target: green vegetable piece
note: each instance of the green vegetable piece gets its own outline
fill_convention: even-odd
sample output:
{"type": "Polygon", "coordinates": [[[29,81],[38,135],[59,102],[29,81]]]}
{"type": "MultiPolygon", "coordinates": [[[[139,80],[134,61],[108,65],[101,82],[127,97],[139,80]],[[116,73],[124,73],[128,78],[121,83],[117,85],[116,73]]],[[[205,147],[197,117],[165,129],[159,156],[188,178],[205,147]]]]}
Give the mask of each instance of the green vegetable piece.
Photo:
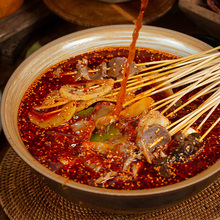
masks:
{"type": "Polygon", "coordinates": [[[121,135],[120,131],[116,128],[115,127],[114,125],[111,125],[108,131],[109,135],[113,136],[114,135],[121,135]]]}
{"type": "Polygon", "coordinates": [[[93,107],[89,107],[89,108],[83,110],[76,113],[75,114],[76,116],[83,117],[89,116],[93,111],[94,108],[93,107]]]}
{"type": "Polygon", "coordinates": [[[121,135],[120,131],[116,128],[114,127],[116,126],[112,125],[109,128],[107,133],[105,132],[95,132],[92,136],[90,140],[92,142],[103,142],[110,139],[114,136],[116,136],[121,135]]]}
{"type": "Polygon", "coordinates": [[[35,42],[27,51],[25,57],[26,58],[32,54],[34,52],[40,48],[41,48],[41,43],[40,45],[39,41],[35,42]]]}

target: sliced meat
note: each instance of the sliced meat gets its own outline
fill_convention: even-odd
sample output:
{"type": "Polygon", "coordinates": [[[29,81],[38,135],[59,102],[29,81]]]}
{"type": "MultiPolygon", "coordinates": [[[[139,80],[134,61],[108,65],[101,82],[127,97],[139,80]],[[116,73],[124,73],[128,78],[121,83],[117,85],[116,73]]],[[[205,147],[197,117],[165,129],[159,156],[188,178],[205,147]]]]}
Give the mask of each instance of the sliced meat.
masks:
{"type": "Polygon", "coordinates": [[[152,162],[155,158],[166,157],[166,151],[168,143],[171,141],[171,137],[169,133],[166,128],[165,128],[160,125],[154,125],[147,128],[141,135],[137,137],[137,142],[138,146],[142,149],[144,155],[149,163],[153,163],[152,162]]]}
{"type": "MultiPolygon", "coordinates": [[[[111,59],[108,65],[110,69],[109,68],[108,74],[109,76],[117,79],[121,79],[123,77],[124,69],[125,64],[127,60],[127,58],[123,57],[115,57],[111,59]]],[[[138,72],[138,67],[136,66],[134,62],[133,62],[130,67],[129,77],[130,76],[137,74],[139,71],[138,72]]]]}

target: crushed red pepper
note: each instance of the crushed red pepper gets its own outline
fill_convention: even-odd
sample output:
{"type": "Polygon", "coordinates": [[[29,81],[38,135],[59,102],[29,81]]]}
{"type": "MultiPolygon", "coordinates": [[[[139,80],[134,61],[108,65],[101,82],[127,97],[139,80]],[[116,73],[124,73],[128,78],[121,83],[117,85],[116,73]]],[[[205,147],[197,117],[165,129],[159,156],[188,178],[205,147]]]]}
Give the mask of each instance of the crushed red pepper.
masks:
{"type": "MultiPolygon", "coordinates": [[[[54,172],[67,178],[81,183],[99,187],[119,189],[129,189],[127,190],[153,188],[176,183],[184,180],[196,175],[214,164],[220,157],[220,126],[216,126],[209,134],[206,138],[204,151],[190,162],[172,165],[172,177],[166,178],[160,176],[156,170],[145,160],[138,161],[143,166],[136,178],[113,178],[103,184],[97,184],[93,181],[98,178],[99,174],[85,166],[85,161],[78,157],[81,145],[81,140],[86,139],[87,132],[78,135],[74,134],[70,128],[70,124],[80,119],[75,115],[71,121],[55,128],[51,128],[42,129],[29,121],[28,114],[35,106],[40,104],[49,93],[54,90],[59,89],[62,85],[74,83],[74,78],[69,75],[64,75],[59,78],[54,75],[54,70],[61,68],[64,73],[73,71],[76,66],[77,60],[84,58],[88,59],[90,68],[94,68],[103,61],[108,61],[114,56],[126,57],[128,53],[128,48],[107,48],[107,49],[86,53],[64,61],[52,67],[34,82],[25,94],[21,102],[18,115],[18,124],[21,137],[25,145],[34,158],[46,167],[54,172]]],[[[151,49],[147,49],[137,48],[134,62],[139,63],[157,60],[173,59],[177,57],[172,55],[151,49]]],[[[100,159],[99,155],[85,150],[84,153],[90,159],[89,163],[99,163],[107,166],[111,165],[116,170],[120,168],[120,157],[115,157],[112,164],[112,158],[104,160],[100,159]]],[[[220,117],[220,109],[218,108],[211,116],[202,128],[201,133],[203,133],[216,119],[220,117]]],[[[183,110],[178,113],[178,117],[182,116],[188,111],[192,111],[191,106],[186,106],[183,110]]],[[[202,97],[193,104],[197,106],[203,102],[202,97]]],[[[163,98],[161,93],[153,98],[156,100],[163,98]]],[[[135,123],[130,123],[130,127],[125,129],[135,129],[135,123]]],[[[192,94],[183,97],[183,103],[192,94]]]]}

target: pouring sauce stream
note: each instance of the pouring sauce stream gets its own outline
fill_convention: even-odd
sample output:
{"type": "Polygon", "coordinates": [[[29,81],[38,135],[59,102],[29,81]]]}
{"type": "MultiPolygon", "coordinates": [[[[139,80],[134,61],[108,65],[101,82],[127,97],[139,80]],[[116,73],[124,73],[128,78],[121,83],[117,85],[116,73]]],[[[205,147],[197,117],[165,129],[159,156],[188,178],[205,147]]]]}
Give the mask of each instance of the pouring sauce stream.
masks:
{"type": "Polygon", "coordinates": [[[129,51],[128,58],[125,64],[123,76],[123,79],[120,90],[117,96],[117,103],[115,112],[114,112],[116,116],[118,116],[123,108],[123,104],[125,97],[126,90],[126,86],[130,70],[130,66],[133,61],[135,57],[136,42],[138,38],[140,29],[141,29],[142,25],[143,16],[146,8],[148,4],[148,0],[141,0],[141,8],[138,17],[136,21],[135,28],[133,32],[132,39],[132,41],[129,47],[129,51]]]}

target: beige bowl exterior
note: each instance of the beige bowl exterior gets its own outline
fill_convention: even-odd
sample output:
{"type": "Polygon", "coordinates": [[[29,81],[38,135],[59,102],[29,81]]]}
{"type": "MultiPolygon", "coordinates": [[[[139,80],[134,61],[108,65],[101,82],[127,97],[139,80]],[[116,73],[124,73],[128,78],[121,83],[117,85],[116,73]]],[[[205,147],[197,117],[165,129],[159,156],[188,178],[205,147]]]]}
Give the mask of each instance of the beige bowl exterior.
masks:
{"type": "MultiPolygon", "coordinates": [[[[43,72],[53,65],[70,57],[91,51],[107,47],[116,46],[129,46],[131,42],[131,36],[135,25],[115,25],[88,29],[71,34],[58,39],[48,44],[37,51],[25,60],[15,71],[9,80],[5,88],[2,99],[1,112],[1,118],[4,132],[10,144],[20,157],[54,190],[69,200],[98,209],[116,212],[129,213],[146,211],[147,209],[158,208],[169,205],[175,202],[186,198],[199,191],[220,174],[220,161],[216,162],[213,166],[201,173],[187,180],[168,186],[151,189],[130,191],[102,189],[85,185],[71,181],[56,174],[43,166],[35,160],[25,147],[20,137],[17,124],[17,115],[20,102],[25,92],[33,81],[43,72]]],[[[138,47],[152,48],[167,52],[175,55],[184,56],[197,53],[211,48],[210,46],[198,40],[186,35],[166,29],[149,26],[144,26],[141,30],[137,44],[138,47]]]]}

